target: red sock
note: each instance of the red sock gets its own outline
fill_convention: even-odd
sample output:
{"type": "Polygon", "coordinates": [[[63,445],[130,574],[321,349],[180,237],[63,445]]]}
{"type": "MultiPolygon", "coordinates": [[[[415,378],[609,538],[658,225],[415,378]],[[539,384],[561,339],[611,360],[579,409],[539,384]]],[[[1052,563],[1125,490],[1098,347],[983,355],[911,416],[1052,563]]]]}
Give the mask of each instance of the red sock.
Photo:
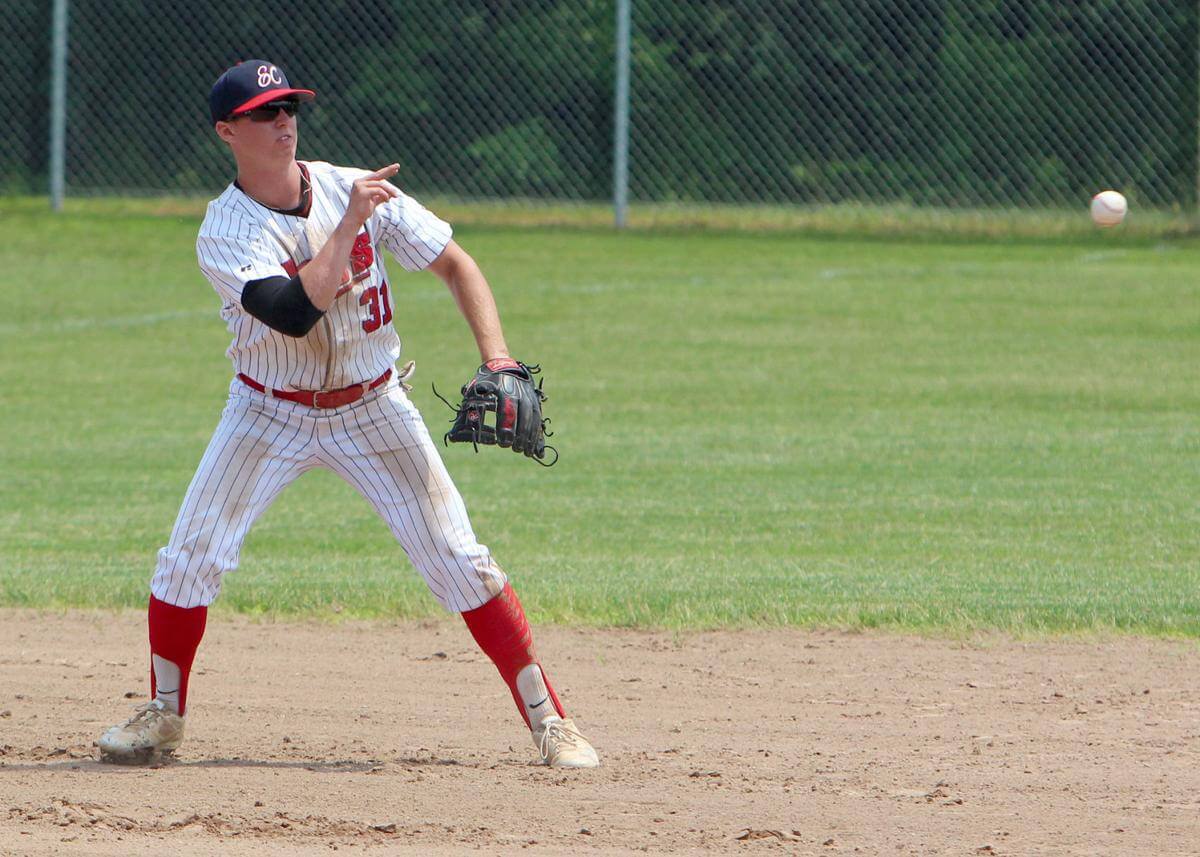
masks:
{"type": "MultiPolygon", "coordinates": [[[[151,596],[148,611],[149,638],[151,653],[178,665],[181,674],[178,700],[180,715],[185,713],[189,673],[206,625],[207,607],[182,608],[169,604],[151,596]]],[[[157,692],[152,660],[150,673],[151,681],[151,697],[155,696],[157,692]]]]}
{"type": "Polygon", "coordinates": [[[520,603],[510,584],[506,583],[501,593],[482,606],[461,614],[475,640],[483,652],[493,661],[510,690],[514,700],[526,723],[530,725],[529,716],[516,684],[516,679],[521,670],[531,664],[537,664],[542,671],[542,676],[554,706],[560,717],[565,717],[564,710],[535,654],[530,627],[520,603]]]}

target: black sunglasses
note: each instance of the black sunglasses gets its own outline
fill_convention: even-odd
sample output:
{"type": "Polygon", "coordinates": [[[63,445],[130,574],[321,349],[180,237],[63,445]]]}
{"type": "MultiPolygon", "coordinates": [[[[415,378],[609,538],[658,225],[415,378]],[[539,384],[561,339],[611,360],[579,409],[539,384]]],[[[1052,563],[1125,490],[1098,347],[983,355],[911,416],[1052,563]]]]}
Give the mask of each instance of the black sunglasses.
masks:
{"type": "Polygon", "coordinates": [[[267,122],[274,121],[281,109],[290,117],[297,114],[299,107],[299,102],[292,100],[280,100],[266,103],[258,107],[234,115],[229,118],[234,119],[242,117],[248,117],[254,122],[267,122]]]}

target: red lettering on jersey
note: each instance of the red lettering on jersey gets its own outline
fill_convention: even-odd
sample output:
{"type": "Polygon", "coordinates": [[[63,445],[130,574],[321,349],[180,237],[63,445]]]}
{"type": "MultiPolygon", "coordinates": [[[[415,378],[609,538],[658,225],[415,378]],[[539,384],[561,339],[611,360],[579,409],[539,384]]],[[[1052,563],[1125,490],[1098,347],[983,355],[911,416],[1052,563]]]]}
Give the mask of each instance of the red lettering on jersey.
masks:
{"type": "MultiPolygon", "coordinates": [[[[364,275],[353,275],[351,269],[348,268],[344,270],[342,278],[339,284],[339,288],[334,297],[334,300],[352,289],[354,283],[364,278],[364,275]]],[[[297,265],[293,260],[289,259],[284,261],[281,265],[289,277],[294,277],[298,275],[299,271],[308,265],[311,260],[305,260],[297,265]]]]}
{"type": "Polygon", "coordinates": [[[335,300],[353,289],[353,284],[349,270],[346,270],[343,275],[343,278],[339,285],[339,287],[334,296],[335,300]]]}
{"type": "Polygon", "coordinates": [[[374,253],[369,234],[366,229],[357,236],[350,255],[351,267],[354,282],[356,282],[367,277],[374,260],[374,253]]]}
{"type": "MultiPolygon", "coordinates": [[[[374,252],[369,233],[364,229],[356,238],[350,254],[350,265],[344,272],[334,299],[351,290],[355,284],[369,278],[374,259],[374,252]]],[[[298,264],[289,258],[282,262],[282,267],[289,277],[295,277],[312,260],[306,260],[298,264]]],[[[390,320],[390,314],[385,323],[390,320]]]]}

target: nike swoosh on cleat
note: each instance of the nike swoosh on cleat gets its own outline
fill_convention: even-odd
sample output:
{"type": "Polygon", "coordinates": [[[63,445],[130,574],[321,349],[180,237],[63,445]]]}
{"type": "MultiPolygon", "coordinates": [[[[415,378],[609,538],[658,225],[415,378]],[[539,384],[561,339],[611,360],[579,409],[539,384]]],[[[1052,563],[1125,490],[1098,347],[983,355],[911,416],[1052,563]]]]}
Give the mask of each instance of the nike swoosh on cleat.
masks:
{"type": "Polygon", "coordinates": [[[546,702],[549,698],[548,694],[544,699],[535,704],[530,704],[529,707],[531,709],[535,709],[539,707],[546,702]]]}

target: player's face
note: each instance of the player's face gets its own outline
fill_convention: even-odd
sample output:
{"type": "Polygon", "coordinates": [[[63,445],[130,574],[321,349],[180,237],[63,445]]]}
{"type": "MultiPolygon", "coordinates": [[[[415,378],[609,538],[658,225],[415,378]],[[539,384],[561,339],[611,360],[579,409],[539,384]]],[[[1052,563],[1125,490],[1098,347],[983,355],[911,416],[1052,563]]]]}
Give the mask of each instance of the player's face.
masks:
{"type": "Polygon", "coordinates": [[[218,127],[219,135],[230,144],[236,154],[261,159],[294,159],[297,145],[297,118],[281,107],[272,105],[255,111],[250,115],[240,115],[223,124],[228,127],[224,132],[218,127]]]}

